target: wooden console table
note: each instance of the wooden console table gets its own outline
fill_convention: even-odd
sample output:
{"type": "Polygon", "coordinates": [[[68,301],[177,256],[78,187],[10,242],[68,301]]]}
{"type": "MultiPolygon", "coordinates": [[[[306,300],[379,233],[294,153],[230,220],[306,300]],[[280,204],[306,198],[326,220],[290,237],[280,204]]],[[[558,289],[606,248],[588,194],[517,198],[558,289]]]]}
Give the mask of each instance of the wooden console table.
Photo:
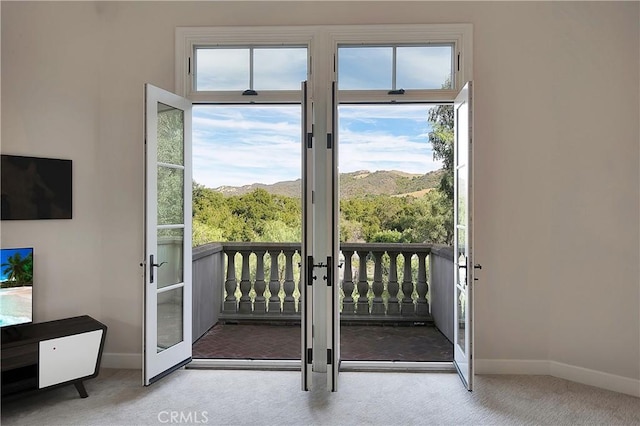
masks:
{"type": "Polygon", "coordinates": [[[98,376],[107,328],[104,324],[86,315],[53,321],[18,325],[1,329],[1,393],[3,397],[20,392],[74,384],[82,399],[88,396],[83,381],[98,376]]]}

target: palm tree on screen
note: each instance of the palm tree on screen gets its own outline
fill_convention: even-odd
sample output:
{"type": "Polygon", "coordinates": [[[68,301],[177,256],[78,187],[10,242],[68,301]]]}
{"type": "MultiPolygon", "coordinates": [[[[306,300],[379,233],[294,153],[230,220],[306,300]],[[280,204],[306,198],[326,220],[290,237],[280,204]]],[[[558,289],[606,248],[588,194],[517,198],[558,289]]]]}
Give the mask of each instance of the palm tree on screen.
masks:
{"type": "Polygon", "coordinates": [[[14,282],[17,284],[24,284],[31,283],[32,279],[32,259],[31,255],[24,257],[19,253],[15,253],[14,255],[7,258],[7,262],[2,264],[2,273],[6,276],[8,281],[14,282]]]}

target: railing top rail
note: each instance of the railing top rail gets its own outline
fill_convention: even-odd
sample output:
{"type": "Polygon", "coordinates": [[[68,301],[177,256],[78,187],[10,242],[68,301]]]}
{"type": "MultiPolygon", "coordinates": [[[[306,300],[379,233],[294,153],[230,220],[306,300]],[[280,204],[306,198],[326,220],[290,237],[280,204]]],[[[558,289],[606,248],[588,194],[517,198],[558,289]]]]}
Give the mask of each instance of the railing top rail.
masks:
{"type": "MultiPolygon", "coordinates": [[[[343,251],[348,251],[395,252],[400,253],[404,252],[423,253],[429,254],[433,251],[442,257],[452,258],[451,247],[428,243],[341,243],[339,248],[343,251]]],[[[220,242],[216,243],[210,243],[193,249],[193,255],[199,258],[205,256],[213,254],[220,251],[254,251],[258,249],[271,250],[295,250],[300,251],[301,247],[301,243],[297,242],[220,242]]]]}
{"type": "Polygon", "coordinates": [[[430,253],[433,244],[427,243],[341,243],[340,246],[341,250],[354,251],[363,251],[398,252],[406,252],[410,251],[416,253],[430,253]]]}
{"type": "Polygon", "coordinates": [[[192,260],[194,261],[223,251],[223,244],[217,242],[215,243],[210,243],[200,246],[192,248],[192,260]]]}
{"type": "Polygon", "coordinates": [[[271,249],[276,250],[281,249],[300,250],[301,246],[301,243],[291,242],[223,242],[222,245],[224,250],[235,251],[241,251],[261,249],[271,249]]]}
{"type": "Polygon", "coordinates": [[[437,256],[453,261],[454,258],[453,247],[444,245],[435,245],[432,249],[432,253],[437,256]]]}

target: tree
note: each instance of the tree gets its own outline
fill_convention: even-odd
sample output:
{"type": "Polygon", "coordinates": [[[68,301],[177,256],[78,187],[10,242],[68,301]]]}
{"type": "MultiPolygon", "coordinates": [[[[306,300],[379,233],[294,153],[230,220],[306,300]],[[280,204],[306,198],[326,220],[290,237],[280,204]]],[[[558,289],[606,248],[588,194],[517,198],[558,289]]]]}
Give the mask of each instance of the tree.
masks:
{"type": "MultiPolygon", "coordinates": [[[[445,244],[453,244],[453,230],[454,222],[453,218],[454,184],[453,180],[454,174],[454,113],[452,105],[440,105],[429,110],[427,118],[433,129],[429,133],[429,140],[432,145],[435,160],[442,160],[445,173],[442,175],[438,189],[444,196],[438,202],[440,205],[438,210],[442,216],[445,236],[445,244]]],[[[449,79],[443,86],[443,88],[450,88],[451,84],[449,79]]]]}
{"type": "Polygon", "coordinates": [[[434,160],[443,160],[443,168],[446,172],[441,179],[439,189],[452,201],[454,196],[453,189],[453,168],[454,154],[453,139],[454,135],[453,130],[453,107],[450,105],[440,105],[430,109],[428,113],[428,120],[432,126],[432,130],[428,136],[434,152],[434,160]]]}

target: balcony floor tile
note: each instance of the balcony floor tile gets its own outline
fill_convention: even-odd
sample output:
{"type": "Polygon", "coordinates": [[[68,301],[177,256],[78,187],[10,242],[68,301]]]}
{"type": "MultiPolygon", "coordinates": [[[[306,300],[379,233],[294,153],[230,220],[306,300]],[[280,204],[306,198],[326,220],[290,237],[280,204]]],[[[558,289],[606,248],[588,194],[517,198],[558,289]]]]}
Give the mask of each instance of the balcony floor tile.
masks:
{"type": "MultiPolygon", "coordinates": [[[[341,354],[343,360],[410,361],[425,361],[436,362],[451,361],[453,357],[453,344],[433,326],[391,326],[349,325],[341,327],[341,354]]],[[[216,324],[193,345],[193,358],[254,359],[300,359],[300,326],[290,325],[222,324],[216,324]]]]}

